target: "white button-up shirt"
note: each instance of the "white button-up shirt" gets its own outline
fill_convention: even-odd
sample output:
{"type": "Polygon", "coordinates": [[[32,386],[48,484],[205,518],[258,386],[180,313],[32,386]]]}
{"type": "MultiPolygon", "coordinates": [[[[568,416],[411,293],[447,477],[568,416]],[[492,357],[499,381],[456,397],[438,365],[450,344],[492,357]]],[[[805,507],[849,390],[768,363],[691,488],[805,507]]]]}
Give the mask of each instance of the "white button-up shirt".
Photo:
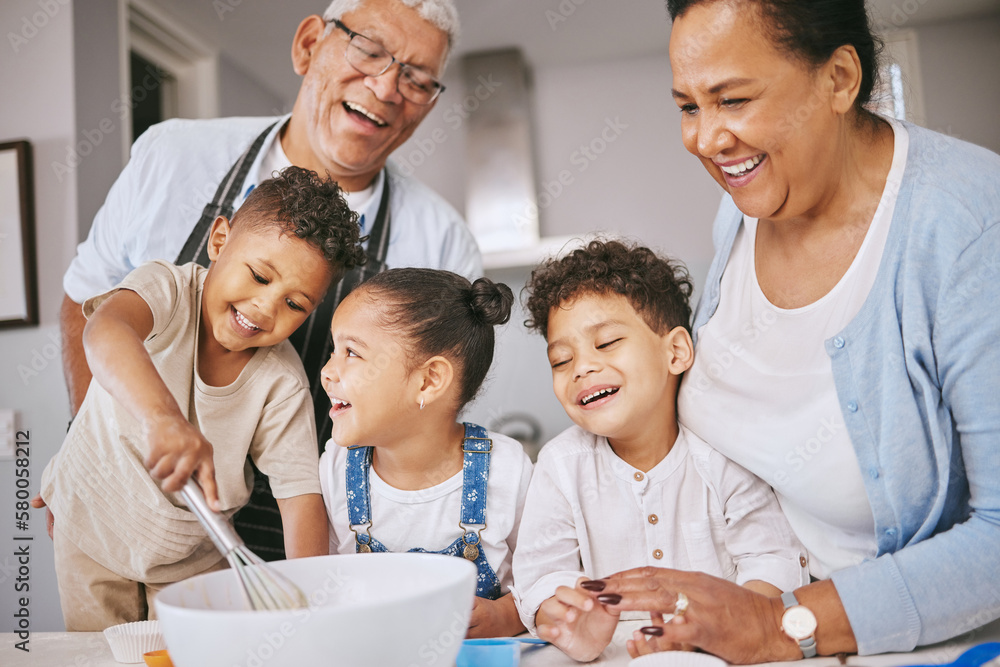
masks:
{"type": "MultiPolygon", "coordinates": [[[[203,208],[212,200],[218,186],[236,160],[268,125],[277,121],[250,168],[234,204],[237,209],[254,184],[271,175],[265,159],[288,116],[192,120],[173,119],[149,128],[133,145],[131,158],[112,188],[95,218],[87,239],[78,246],[77,253],[64,277],[64,291],[77,303],[114,287],[133,269],[152,259],[175,260],[201,215],[203,208]]],[[[389,163],[391,228],[386,261],[389,267],[423,267],[449,270],[473,279],[482,275],[482,262],[478,246],[463,219],[444,199],[415,179],[403,175],[389,163]]],[[[384,181],[380,175],[365,210],[356,211],[365,217],[367,229],[375,219],[384,181]]]]}
{"type": "Polygon", "coordinates": [[[808,582],[805,553],[792,532],[769,486],[707,445],[683,427],[670,453],[648,472],[639,471],[618,457],[605,439],[573,426],[545,445],[540,452],[528,492],[513,564],[515,600],[523,622],[533,632],[535,615],[541,603],[554,594],[557,586],[574,586],[579,577],[598,578],[645,565],[701,571],[742,584],[756,579],[771,583],[785,592],[808,582]]]}

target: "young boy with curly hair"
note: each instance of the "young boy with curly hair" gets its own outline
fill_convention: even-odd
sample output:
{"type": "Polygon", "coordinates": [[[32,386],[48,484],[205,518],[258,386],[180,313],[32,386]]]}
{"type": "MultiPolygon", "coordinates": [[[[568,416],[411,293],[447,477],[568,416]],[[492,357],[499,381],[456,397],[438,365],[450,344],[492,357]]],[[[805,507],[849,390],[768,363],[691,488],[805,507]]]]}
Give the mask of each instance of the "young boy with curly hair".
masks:
{"type": "Polygon", "coordinates": [[[195,517],[175,494],[194,471],[212,507],[230,517],[249,500],[253,477],[248,457],[269,477],[282,516],[286,551],[290,557],[328,553],[327,520],[321,495],[312,398],[302,364],[287,339],[322,300],[332,279],[364,260],[356,214],[349,209],[337,184],[303,168],[292,167],[258,186],[231,220],[216,218],[208,243],[210,268],[153,261],[136,268],[114,289],[85,302],[84,346],[94,379],[61,449],[43,472],[41,495],[55,517],[53,533],[57,579],[67,630],[92,631],[153,616],[152,597],[165,585],[225,564],[195,517]]]}
{"type": "Polygon", "coordinates": [[[528,284],[528,325],[547,338],[555,395],[575,424],[542,447],[529,488],[513,563],[515,600],[524,625],[580,661],[595,659],[611,640],[620,616],[613,595],[597,604],[585,590],[598,590],[599,578],[646,565],[707,572],[772,596],[808,582],[802,549],[784,517],[769,486],[715,451],[676,421],[676,399],[681,375],[693,362],[693,346],[689,330],[691,283],[684,266],[660,257],[648,249],[611,240],[595,241],[559,260],[550,260],[533,272],[528,284]]]}

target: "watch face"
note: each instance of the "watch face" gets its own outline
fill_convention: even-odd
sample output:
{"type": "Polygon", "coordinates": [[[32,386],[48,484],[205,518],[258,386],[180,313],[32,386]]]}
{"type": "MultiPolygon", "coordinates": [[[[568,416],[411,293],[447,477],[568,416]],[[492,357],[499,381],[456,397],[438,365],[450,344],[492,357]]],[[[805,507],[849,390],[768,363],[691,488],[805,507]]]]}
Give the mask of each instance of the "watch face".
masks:
{"type": "Polygon", "coordinates": [[[796,640],[801,640],[812,636],[815,632],[817,626],[817,622],[813,613],[807,608],[803,606],[793,606],[786,610],[782,618],[782,627],[786,634],[796,640]]]}

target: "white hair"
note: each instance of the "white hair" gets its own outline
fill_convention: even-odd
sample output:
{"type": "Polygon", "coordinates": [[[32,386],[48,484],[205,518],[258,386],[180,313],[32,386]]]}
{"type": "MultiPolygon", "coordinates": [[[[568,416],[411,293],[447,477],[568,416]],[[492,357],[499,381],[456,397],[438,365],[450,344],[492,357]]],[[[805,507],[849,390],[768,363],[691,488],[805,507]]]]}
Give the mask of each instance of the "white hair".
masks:
{"type": "MultiPolygon", "coordinates": [[[[458,13],[453,0],[397,0],[408,6],[416,9],[421,17],[448,35],[449,52],[458,39],[460,28],[458,13]]],[[[323,19],[327,21],[338,20],[345,14],[356,10],[363,4],[364,0],[332,0],[323,15],[323,19]]],[[[327,32],[332,28],[328,25],[327,32]]]]}

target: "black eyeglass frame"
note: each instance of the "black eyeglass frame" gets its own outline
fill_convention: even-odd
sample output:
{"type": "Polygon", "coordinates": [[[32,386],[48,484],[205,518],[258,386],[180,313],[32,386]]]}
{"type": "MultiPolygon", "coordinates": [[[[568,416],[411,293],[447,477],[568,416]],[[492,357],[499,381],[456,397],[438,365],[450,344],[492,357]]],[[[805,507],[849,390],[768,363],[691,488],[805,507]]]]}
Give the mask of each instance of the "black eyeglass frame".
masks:
{"type": "Polygon", "coordinates": [[[377,74],[369,74],[361,70],[349,60],[345,49],[345,57],[354,69],[366,76],[379,77],[391,68],[393,64],[399,63],[400,69],[400,78],[407,69],[420,71],[430,77],[436,87],[434,95],[426,102],[417,102],[405,96],[399,88],[399,79],[397,79],[397,90],[407,100],[422,106],[431,105],[444,91],[447,87],[423,68],[400,61],[380,43],[367,36],[350,29],[338,19],[325,19],[328,24],[332,24],[349,36],[348,50],[351,42],[356,37],[362,38],[381,48],[390,58],[389,63],[377,74]]]}

